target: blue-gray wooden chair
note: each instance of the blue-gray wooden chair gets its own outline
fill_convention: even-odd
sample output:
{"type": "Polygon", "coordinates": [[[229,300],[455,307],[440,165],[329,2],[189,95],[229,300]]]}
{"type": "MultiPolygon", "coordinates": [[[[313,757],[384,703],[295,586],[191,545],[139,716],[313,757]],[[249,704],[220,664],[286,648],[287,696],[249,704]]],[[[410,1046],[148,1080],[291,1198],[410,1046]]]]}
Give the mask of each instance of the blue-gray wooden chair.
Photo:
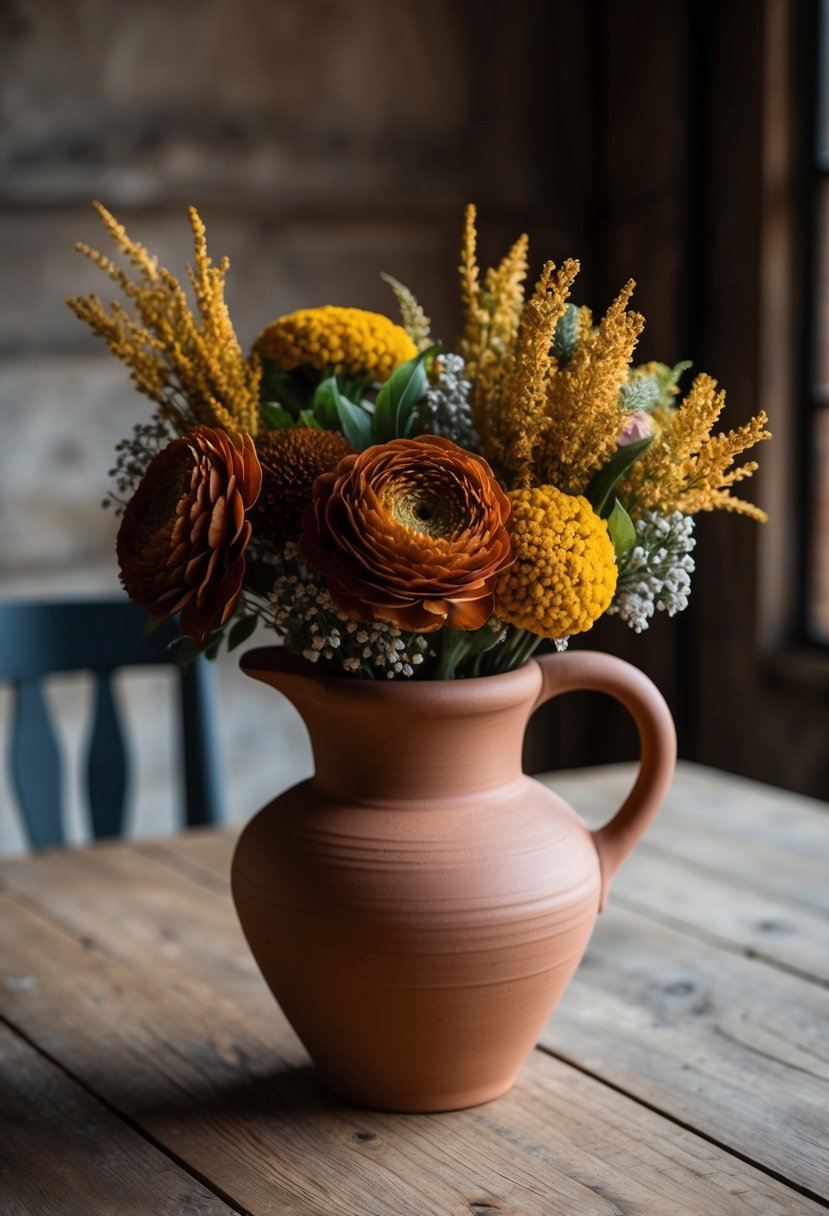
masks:
{"type": "MultiPolygon", "coordinates": [[[[43,679],[50,674],[91,671],[95,681],[95,707],[87,761],[88,804],[91,833],[96,838],[122,834],[130,765],[113,693],[112,676],[116,670],[137,666],[176,665],[175,651],[167,648],[176,631],[169,625],[147,636],[142,635],[147,618],[143,610],[122,598],[92,601],[9,603],[0,605],[0,682],[11,683],[16,693],[11,725],[11,782],[17,796],[26,836],[33,848],[65,844],[60,752],[42,688],[43,679]]],[[[210,665],[201,657],[180,678],[185,823],[189,826],[218,822],[222,818],[220,770],[210,665]]]]}

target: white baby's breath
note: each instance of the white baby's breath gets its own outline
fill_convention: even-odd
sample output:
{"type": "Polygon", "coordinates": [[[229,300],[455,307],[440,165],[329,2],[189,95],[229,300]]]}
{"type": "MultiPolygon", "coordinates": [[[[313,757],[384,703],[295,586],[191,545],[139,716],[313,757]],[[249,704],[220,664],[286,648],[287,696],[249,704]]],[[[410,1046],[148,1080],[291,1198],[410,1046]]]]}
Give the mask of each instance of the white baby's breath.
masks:
{"type": "Polygon", "coordinates": [[[336,607],[321,577],[302,558],[295,542],[288,542],[281,557],[273,557],[270,561],[275,573],[269,601],[273,614],[273,626],[283,637],[287,646],[315,664],[321,659],[339,664],[346,672],[390,679],[411,677],[429,652],[429,641],[422,635],[407,633],[386,622],[356,622],[349,619],[336,607]]]}
{"type": "Polygon", "coordinates": [[[671,617],[687,608],[690,591],[690,576],[695,567],[691,552],[695,545],[693,518],[676,511],[664,516],[649,509],[636,523],[637,545],[620,559],[617,592],[608,613],[618,615],[638,634],[647,628],[656,610],[666,611],[671,617]]]}

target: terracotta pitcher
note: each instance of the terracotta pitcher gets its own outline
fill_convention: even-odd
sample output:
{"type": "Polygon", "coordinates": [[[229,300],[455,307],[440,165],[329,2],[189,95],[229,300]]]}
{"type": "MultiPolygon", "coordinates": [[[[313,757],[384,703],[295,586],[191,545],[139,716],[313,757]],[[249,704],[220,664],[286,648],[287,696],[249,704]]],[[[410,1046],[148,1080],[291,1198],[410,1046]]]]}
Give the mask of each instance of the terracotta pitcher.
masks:
{"type": "Polygon", "coordinates": [[[669,710],[651,682],[631,665],[597,652],[545,655],[506,675],[455,681],[401,682],[361,680],[320,673],[272,647],[245,654],[242,669],[283,692],[301,713],[310,732],[316,775],[276,798],[251,821],[240,838],[232,867],[233,896],[248,942],[270,988],[331,1089],[355,1103],[387,1110],[421,1112],[464,1108],[495,1098],[510,1087],[581,959],[614,872],[655,815],[669,784],[675,760],[675,736],[669,710]],[[563,799],[521,772],[524,727],[535,708],[550,698],[577,688],[611,693],[630,710],[639,729],[641,773],[626,802],[606,826],[592,834],[563,799]]]}

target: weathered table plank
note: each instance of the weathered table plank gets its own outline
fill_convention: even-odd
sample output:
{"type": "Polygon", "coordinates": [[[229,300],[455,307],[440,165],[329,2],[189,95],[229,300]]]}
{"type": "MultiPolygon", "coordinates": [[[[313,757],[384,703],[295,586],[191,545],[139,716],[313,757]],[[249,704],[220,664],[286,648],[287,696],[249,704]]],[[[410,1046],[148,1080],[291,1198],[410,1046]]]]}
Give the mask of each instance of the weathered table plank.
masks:
{"type": "MultiPolygon", "coordinates": [[[[612,888],[611,907],[621,905],[745,955],[757,957],[817,982],[829,984],[829,809],[815,812],[813,800],[783,792],[763,790],[756,796],[755,783],[744,782],[750,807],[761,806],[756,833],[748,829],[739,800],[740,782],[726,781],[716,828],[701,828],[691,812],[684,810],[698,785],[710,784],[710,778],[699,778],[697,766],[681,764],[665,806],[652,829],[619,871],[612,888]],[[792,840],[780,840],[776,821],[772,824],[775,840],[762,845],[775,853],[774,876],[764,891],[765,873],[757,859],[756,834],[763,832],[762,819],[770,817],[769,800],[792,840]],[[811,902],[804,905],[799,880],[804,872],[804,856],[808,856],[808,870],[823,879],[815,882],[811,902]],[[745,873],[748,855],[752,882],[743,885],[734,873],[745,873]],[[708,862],[700,864],[704,840],[708,841],[708,862]],[[694,856],[688,856],[689,838],[697,840],[694,856]]],[[[619,804],[630,785],[635,766],[617,765],[547,775],[544,780],[574,804],[593,827],[605,822],[619,804]]],[[[704,799],[710,817],[712,797],[710,790],[704,799]]]]}
{"type": "MultiPolygon", "coordinates": [[[[829,986],[829,917],[779,897],[739,887],[720,876],[690,867],[669,855],[657,856],[643,844],[625,863],[615,879],[611,895],[611,906],[620,905],[655,919],[662,923],[749,957],[756,957],[814,982],[829,986]]],[[[827,864],[827,886],[829,882],[829,868],[827,864]]]]}
{"type": "Polygon", "coordinates": [[[212,881],[213,887],[217,884],[223,889],[229,889],[232,852],[243,825],[234,825],[217,830],[196,830],[184,836],[179,835],[149,842],[136,842],[133,847],[147,856],[169,860],[194,877],[200,877],[202,881],[212,881]]]}
{"type": "Polygon", "coordinates": [[[188,1213],[195,1216],[233,1216],[229,1207],[58,1069],[5,1025],[0,1024],[0,1212],[7,1216],[88,1216],[95,1212],[111,1216],[145,1216],[149,1213],[188,1213]]]}
{"type": "Polygon", "coordinates": [[[275,1018],[262,1022],[260,999],[236,973],[209,961],[239,939],[220,893],[126,848],[129,864],[113,866],[118,849],[31,859],[32,870],[42,866],[40,892],[14,878],[20,864],[4,869],[10,893],[0,897],[0,937],[3,977],[15,982],[0,986],[4,1016],[105,1100],[236,1204],[253,1213],[307,1214],[334,1211],[363,1216],[388,1216],[409,1210],[437,1216],[466,1216],[475,1211],[545,1216],[556,1210],[590,1213],[697,1213],[702,1216],[819,1211],[818,1205],[728,1153],[599,1082],[537,1051],[514,1093],[483,1109],[441,1116],[393,1116],[354,1111],[333,1101],[301,1066],[301,1050],[275,1018]],[[167,928],[176,907],[175,888],[182,890],[180,911],[194,920],[178,957],[167,928]],[[172,952],[153,974],[153,946],[166,941],[172,952]],[[87,875],[82,897],[66,888],[78,886],[79,863],[87,875]],[[170,974],[177,967],[192,975],[176,988],[170,974]],[[225,929],[213,911],[198,911],[214,903],[224,909],[225,929]],[[239,1010],[233,1018],[230,997],[238,992],[239,1010]]]}
{"type": "MultiPolygon", "coordinates": [[[[686,866],[689,880],[701,873],[723,880],[730,891],[744,889],[770,896],[829,920],[829,807],[815,800],[681,761],[664,806],[636,851],[656,862],[667,857],[686,866]]],[[[542,779],[571,803],[592,827],[601,823],[617,808],[633,782],[635,763],[547,774],[542,779]]]]}
{"type": "Polygon", "coordinates": [[[826,1032],[829,1021],[829,991],[752,959],[731,955],[624,908],[609,908],[599,922],[581,968],[546,1029],[541,1042],[551,1050],[757,1162],[829,1198],[829,1061],[826,1032]]]}
{"type": "Polygon", "coordinates": [[[234,911],[227,883],[210,883],[208,890],[192,878],[192,868],[183,873],[124,844],[99,844],[90,849],[58,851],[4,863],[0,870],[6,891],[25,899],[29,905],[72,933],[82,944],[122,962],[136,972],[163,982],[169,991],[192,999],[221,1016],[235,1018],[243,1008],[250,1025],[267,1022],[269,1042],[286,1030],[291,1040],[295,1037],[268,990],[248,948],[234,911]]]}

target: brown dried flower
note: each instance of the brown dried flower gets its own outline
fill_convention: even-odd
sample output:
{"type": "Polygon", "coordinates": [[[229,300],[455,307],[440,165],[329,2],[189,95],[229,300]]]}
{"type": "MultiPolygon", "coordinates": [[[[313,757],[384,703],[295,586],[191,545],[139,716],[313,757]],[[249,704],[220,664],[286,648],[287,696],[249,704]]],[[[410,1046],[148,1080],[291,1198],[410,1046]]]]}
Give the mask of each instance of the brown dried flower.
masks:
{"type": "Polygon", "coordinates": [[[305,557],[325,574],[333,601],[352,620],[391,622],[401,629],[429,633],[446,626],[470,631],[484,625],[493,611],[493,590],[499,572],[513,560],[506,525],[511,505],[484,460],[440,436],[423,435],[413,439],[397,439],[344,458],[335,470],[318,478],[314,486],[313,501],[305,513],[300,548],[305,557]]]}
{"type": "Polygon", "coordinates": [[[258,536],[280,543],[297,539],[301,530],[303,511],[311,500],[314,482],[318,476],[333,469],[343,457],[355,451],[352,446],[340,433],[314,427],[288,427],[263,433],[257,439],[257,453],[262,469],[262,488],[251,519],[258,536]]]}
{"type": "Polygon", "coordinates": [[[201,645],[211,627],[229,620],[241,592],[245,566],[244,555],[252,528],[246,516],[260,492],[261,472],[253,442],[247,433],[234,434],[201,425],[182,438],[173,441],[155,457],[125,510],[116,544],[122,582],[130,598],[161,620],[180,612],[180,629],[201,645]]]}

